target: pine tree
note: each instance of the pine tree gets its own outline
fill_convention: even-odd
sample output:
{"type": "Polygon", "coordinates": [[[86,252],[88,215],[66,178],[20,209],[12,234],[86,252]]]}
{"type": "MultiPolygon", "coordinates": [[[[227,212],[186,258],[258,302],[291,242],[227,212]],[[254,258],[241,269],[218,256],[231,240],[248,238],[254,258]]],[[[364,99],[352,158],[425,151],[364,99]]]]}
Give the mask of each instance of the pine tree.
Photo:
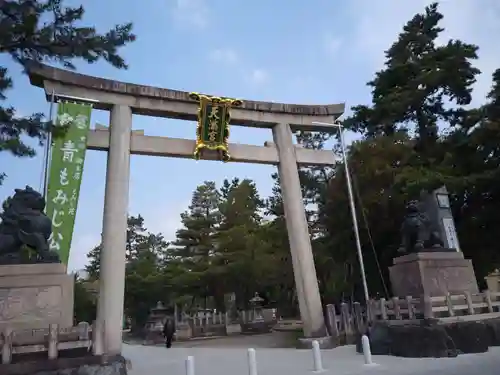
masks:
{"type": "Polygon", "coordinates": [[[213,285],[210,275],[210,267],[216,248],[214,241],[214,234],[220,220],[219,208],[220,200],[220,195],[214,181],[206,181],[194,191],[188,211],[181,214],[181,221],[184,227],[176,232],[177,239],[172,243],[173,247],[169,251],[171,257],[177,261],[184,271],[184,279],[180,280],[193,295],[197,295],[201,297],[205,297],[209,296],[213,285]]]}
{"type": "Polygon", "coordinates": [[[138,257],[139,253],[141,250],[141,245],[148,239],[147,230],[144,226],[144,218],[140,215],[136,216],[129,216],[127,220],[126,253],[127,260],[130,261],[138,257]]]}
{"type": "Polygon", "coordinates": [[[94,247],[87,255],[88,263],[85,267],[85,270],[90,280],[99,280],[100,272],[100,261],[102,246],[102,244],[98,244],[100,245],[94,247]]]}
{"type": "Polygon", "coordinates": [[[455,156],[450,162],[450,168],[457,172],[457,176],[453,181],[454,192],[459,192],[453,196],[451,201],[454,208],[454,217],[459,235],[461,249],[467,258],[472,258],[476,275],[480,281],[489,273],[500,266],[500,254],[498,250],[498,244],[500,240],[500,232],[495,230],[500,206],[500,68],[493,73],[493,82],[492,87],[487,96],[487,102],[481,108],[465,111],[461,120],[462,128],[452,132],[443,145],[449,153],[455,156]]]}
{"type": "Polygon", "coordinates": [[[91,323],[96,320],[97,310],[97,301],[96,297],[89,289],[88,281],[84,281],[79,279],[75,276],[74,289],[74,325],[83,322],[91,323]]]}
{"type": "Polygon", "coordinates": [[[181,214],[181,221],[184,227],[176,232],[177,239],[173,244],[177,249],[177,253],[185,260],[190,260],[194,262],[207,258],[214,252],[214,247],[212,237],[219,220],[219,208],[220,196],[213,181],[209,181],[197,187],[193,195],[188,211],[181,214]]]}
{"type": "MultiPolygon", "coordinates": [[[[141,249],[148,248],[142,244],[148,241],[150,236],[144,226],[144,218],[140,215],[136,216],[129,216],[127,220],[127,234],[126,253],[127,261],[129,262],[137,257],[141,249]]],[[[100,259],[102,248],[102,243],[93,248],[87,255],[88,263],[85,267],[85,270],[91,279],[95,280],[99,280],[100,264],[101,259],[100,259]]]]}
{"type": "MultiPolygon", "coordinates": [[[[131,34],[132,27],[131,23],[116,26],[105,34],[98,33],[94,27],[85,26],[81,24],[84,13],[83,6],[75,7],[65,6],[63,0],[5,0],[0,2],[0,54],[9,56],[25,70],[32,64],[43,63],[58,63],[69,69],[76,69],[72,61],[80,59],[92,64],[103,58],[117,69],[127,69],[125,61],[118,53],[119,48],[135,40],[135,35],[131,34]]],[[[18,157],[33,157],[36,151],[22,140],[23,136],[38,138],[42,141],[51,129],[51,124],[44,120],[43,114],[37,113],[27,117],[19,117],[14,108],[0,105],[0,151],[8,151],[18,157]]],[[[0,66],[0,100],[6,100],[6,91],[13,87],[13,81],[9,76],[7,68],[0,66]]],[[[0,185],[5,175],[0,172],[0,185]]]]}
{"type": "MultiPolygon", "coordinates": [[[[133,329],[142,328],[147,319],[150,310],[158,300],[168,302],[169,296],[173,293],[172,284],[165,279],[164,269],[168,264],[161,262],[167,251],[168,244],[161,235],[148,232],[145,226],[144,219],[141,215],[128,217],[126,252],[127,258],[125,277],[125,308],[127,315],[133,320],[133,329]]],[[[97,245],[87,255],[89,262],[85,268],[91,281],[99,280],[101,250],[103,245],[97,245]]]]}
{"type": "MultiPolygon", "coordinates": [[[[165,243],[160,236],[147,232],[141,220],[135,222],[144,233],[135,237],[135,241],[131,243],[131,253],[134,255],[128,260],[126,268],[125,287],[125,308],[128,316],[132,318],[133,328],[137,328],[141,329],[146,322],[152,307],[159,301],[168,302],[170,292],[169,288],[165,284],[160,262],[159,255],[165,243]]],[[[134,224],[134,220],[130,220],[129,223],[134,224]]]]}
{"type": "MultiPolygon", "coordinates": [[[[422,14],[415,15],[404,27],[398,38],[386,52],[385,66],[368,85],[372,90],[372,104],[353,107],[353,116],[343,121],[346,127],[363,135],[365,139],[351,145],[348,156],[355,192],[359,213],[361,241],[364,254],[366,272],[372,284],[371,290],[383,293],[383,285],[376,286],[382,275],[387,280],[387,270],[399,244],[398,227],[403,216],[405,202],[418,196],[422,189],[433,189],[445,184],[452,194],[450,198],[461,243],[467,256],[467,248],[474,252],[473,260],[479,276],[477,264],[494,264],[486,253],[493,254],[493,243],[498,243],[493,234],[487,234],[486,207],[491,207],[495,194],[493,173],[499,169],[494,163],[495,132],[483,132],[488,105],[482,108],[470,109],[464,107],[471,102],[472,86],[479,72],[473,65],[477,57],[477,47],[459,40],[451,40],[439,46],[438,39],[443,30],[440,24],[443,17],[436,4],[430,4],[422,14]]],[[[345,220],[349,215],[349,206],[345,191],[345,174],[339,171],[330,183],[323,200],[327,203],[322,209],[321,218],[328,233],[323,240],[326,246],[335,250],[332,254],[337,265],[347,265],[345,284],[352,289],[350,294],[361,291],[358,264],[352,251],[354,245],[351,222],[345,220]]]]}
{"type": "Polygon", "coordinates": [[[289,240],[284,211],[284,207],[279,178],[278,174],[276,173],[271,176],[275,182],[272,190],[272,194],[266,201],[265,215],[269,217],[269,221],[263,223],[259,229],[258,237],[262,239],[262,248],[273,254],[272,260],[267,259],[270,269],[268,290],[274,296],[273,299],[278,302],[282,312],[288,316],[295,316],[298,311],[295,288],[295,284],[289,240]]]}
{"type": "Polygon", "coordinates": [[[245,179],[240,182],[239,179],[234,179],[230,185],[228,180],[224,180],[221,190],[221,194],[224,198],[219,208],[221,212],[221,225],[220,230],[223,231],[229,228],[242,225],[246,225],[254,227],[258,226],[261,218],[260,211],[264,206],[264,202],[260,198],[255,183],[249,179],[245,179]]]}
{"type": "Polygon", "coordinates": [[[216,233],[217,252],[212,265],[213,273],[215,273],[221,285],[218,289],[218,295],[235,291],[238,305],[245,305],[257,290],[259,285],[263,280],[263,275],[260,271],[264,268],[263,249],[259,243],[257,234],[260,227],[261,219],[260,211],[265,205],[260,198],[254,182],[247,179],[241,181],[234,179],[230,184],[228,180],[223,181],[222,195],[224,198],[220,205],[221,223],[216,233]],[[222,291],[222,286],[227,287],[222,291]]]}
{"type": "Polygon", "coordinates": [[[487,96],[489,103],[485,106],[486,110],[486,114],[489,121],[492,122],[500,123],[500,68],[493,73],[493,84],[491,89],[487,96]]]}
{"type": "Polygon", "coordinates": [[[375,79],[368,83],[372,90],[372,107],[361,105],[353,108],[354,115],[343,122],[345,126],[355,131],[359,131],[369,137],[380,135],[391,135],[400,130],[415,132],[417,139],[416,148],[425,153],[430,152],[438,138],[438,126],[440,122],[451,124],[461,109],[449,109],[449,104],[466,105],[471,102],[472,85],[480,71],[472,66],[471,62],[478,58],[477,53],[478,47],[458,40],[451,40],[441,46],[436,45],[436,41],[443,29],[438,25],[444,16],[438,10],[438,4],[434,3],[425,8],[425,13],[415,15],[404,27],[396,42],[386,52],[385,68],[377,73],[375,79]]]}

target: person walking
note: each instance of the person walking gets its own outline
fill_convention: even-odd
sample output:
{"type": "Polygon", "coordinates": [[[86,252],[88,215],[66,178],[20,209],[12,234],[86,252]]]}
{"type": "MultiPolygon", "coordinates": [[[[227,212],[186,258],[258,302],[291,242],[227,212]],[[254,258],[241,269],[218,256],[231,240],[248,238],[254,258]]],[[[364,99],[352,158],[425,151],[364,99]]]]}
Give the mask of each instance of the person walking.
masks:
{"type": "Polygon", "coordinates": [[[175,332],[175,324],[174,319],[170,316],[168,316],[165,322],[163,330],[163,334],[165,338],[166,342],[166,344],[165,342],[167,348],[171,348],[172,344],[172,342],[175,332]]]}

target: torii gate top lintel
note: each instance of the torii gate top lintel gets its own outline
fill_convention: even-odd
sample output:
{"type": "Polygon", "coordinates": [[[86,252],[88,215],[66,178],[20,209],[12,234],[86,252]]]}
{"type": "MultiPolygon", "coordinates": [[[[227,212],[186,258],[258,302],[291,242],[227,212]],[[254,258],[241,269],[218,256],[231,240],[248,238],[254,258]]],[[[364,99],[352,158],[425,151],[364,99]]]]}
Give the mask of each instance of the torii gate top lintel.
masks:
{"type": "MultiPolygon", "coordinates": [[[[32,66],[27,70],[32,85],[44,88],[48,99],[54,90],[55,95],[95,99],[94,108],[109,110],[116,104],[129,105],[132,109],[133,113],[154,116],[196,121],[198,103],[189,97],[189,92],[128,83],[86,75],[41,64],[32,66]]],[[[308,105],[291,104],[245,100],[240,107],[232,109],[231,124],[254,127],[271,127],[277,123],[288,123],[295,129],[314,131],[320,131],[335,132],[337,127],[325,125],[312,125],[313,122],[331,123],[344,113],[345,104],[308,105]]]]}

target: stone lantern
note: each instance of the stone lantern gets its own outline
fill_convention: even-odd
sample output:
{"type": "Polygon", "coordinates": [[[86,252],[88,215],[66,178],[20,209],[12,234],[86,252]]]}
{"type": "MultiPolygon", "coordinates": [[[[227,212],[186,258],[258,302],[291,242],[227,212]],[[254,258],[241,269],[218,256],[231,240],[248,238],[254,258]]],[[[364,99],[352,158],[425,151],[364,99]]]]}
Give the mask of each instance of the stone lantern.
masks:
{"type": "Polygon", "coordinates": [[[260,297],[258,293],[256,292],[253,298],[249,300],[253,313],[253,321],[256,322],[264,321],[263,312],[263,305],[264,299],[260,297]]]}

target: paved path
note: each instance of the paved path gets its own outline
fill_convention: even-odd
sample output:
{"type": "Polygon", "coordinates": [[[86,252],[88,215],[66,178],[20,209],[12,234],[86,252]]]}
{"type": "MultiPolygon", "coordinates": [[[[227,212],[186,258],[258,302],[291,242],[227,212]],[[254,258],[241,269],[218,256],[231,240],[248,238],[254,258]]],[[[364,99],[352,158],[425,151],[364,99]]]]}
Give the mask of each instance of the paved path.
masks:
{"type": "Polygon", "coordinates": [[[247,335],[239,335],[211,338],[199,339],[181,342],[174,342],[173,347],[178,348],[242,348],[246,349],[250,347],[255,348],[294,348],[296,343],[296,333],[290,331],[286,332],[274,332],[265,334],[247,335]]]}
{"type": "MultiPolygon", "coordinates": [[[[345,346],[334,349],[322,351],[323,363],[325,370],[324,375],[360,375],[364,374],[379,375],[467,375],[475,374],[488,375],[498,375],[500,366],[500,348],[493,348],[487,353],[471,355],[462,355],[456,358],[434,359],[405,359],[387,356],[373,356],[374,360],[379,366],[368,367],[363,364],[363,357],[355,353],[354,346],[345,346]]],[[[124,356],[132,360],[132,368],[129,375],[185,375],[185,359],[190,355],[195,357],[195,375],[248,375],[246,348],[233,347],[229,348],[187,348],[177,347],[170,349],[159,347],[124,345],[124,356]]],[[[312,355],[310,350],[282,349],[264,349],[257,349],[258,375],[303,375],[312,374],[312,355]]]]}

